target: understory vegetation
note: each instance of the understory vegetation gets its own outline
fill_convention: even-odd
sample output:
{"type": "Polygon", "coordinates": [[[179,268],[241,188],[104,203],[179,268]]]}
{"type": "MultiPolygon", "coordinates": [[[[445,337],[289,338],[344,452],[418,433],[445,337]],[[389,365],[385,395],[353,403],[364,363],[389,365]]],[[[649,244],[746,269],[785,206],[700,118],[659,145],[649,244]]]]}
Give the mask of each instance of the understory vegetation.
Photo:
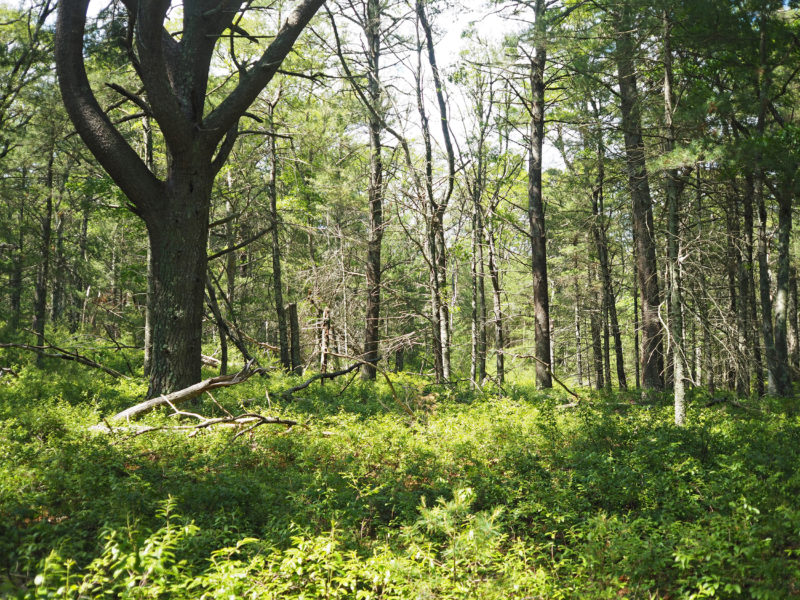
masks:
{"type": "MultiPolygon", "coordinates": [[[[89,426],[134,403],[145,391],[140,381],[107,379],[78,365],[55,361],[44,370],[24,366],[0,385],[0,596],[24,598],[483,598],[785,598],[800,595],[800,424],[794,403],[770,399],[739,401],[692,390],[687,427],[674,426],[669,397],[582,392],[577,407],[559,392],[538,392],[523,379],[479,393],[457,386],[439,386],[412,374],[391,375],[396,397],[385,383],[343,377],[286,397],[280,394],[299,380],[276,372],[218,392],[194,409],[210,415],[246,410],[300,421],[298,426],[264,425],[233,440],[236,429],[209,428],[195,434],[161,430],[135,436],[121,425],[113,435],[89,430],[89,426]]],[[[153,413],[144,420],[153,425],[173,423],[165,414],[153,413]]]]}

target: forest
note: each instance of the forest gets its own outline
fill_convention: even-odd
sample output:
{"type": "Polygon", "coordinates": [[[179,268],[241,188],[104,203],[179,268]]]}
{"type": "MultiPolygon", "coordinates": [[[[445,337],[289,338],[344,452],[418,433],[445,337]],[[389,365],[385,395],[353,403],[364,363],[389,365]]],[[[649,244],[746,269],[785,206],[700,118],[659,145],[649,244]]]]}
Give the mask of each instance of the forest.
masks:
{"type": "Polygon", "coordinates": [[[0,598],[561,599],[800,598],[800,320],[797,309],[800,241],[793,231],[800,182],[800,1],[792,0],[0,0],[0,546],[0,598]]]}

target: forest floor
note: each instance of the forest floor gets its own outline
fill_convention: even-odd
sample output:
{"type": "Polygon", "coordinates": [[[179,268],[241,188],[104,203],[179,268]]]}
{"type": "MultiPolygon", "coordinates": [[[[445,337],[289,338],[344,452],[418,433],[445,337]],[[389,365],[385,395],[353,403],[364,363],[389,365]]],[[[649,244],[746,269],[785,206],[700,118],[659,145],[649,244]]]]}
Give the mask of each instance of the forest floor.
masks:
{"type": "MultiPolygon", "coordinates": [[[[706,393],[693,391],[686,428],[675,428],[668,397],[633,404],[634,394],[585,395],[578,407],[562,408],[569,398],[519,382],[483,394],[434,386],[415,375],[394,376],[395,399],[385,382],[365,383],[347,376],[323,384],[315,383],[287,401],[280,393],[300,380],[286,377],[253,378],[186,409],[224,417],[224,411],[252,412],[299,421],[297,426],[266,424],[235,439],[232,428],[209,428],[193,436],[184,431],[155,431],[137,436],[121,429],[112,434],[90,431],[89,426],[135,403],[146,389],[138,379],[116,381],[77,365],[52,363],[44,370],[26,367],[0,381],[0,598],[345,598],[349,599],[698,598],[800,598],[800,421],[797,403],[772,399],[710,403],[706,393]]],[[[175,425],[163,412],[142,418],[144,424],[175,425]]]]}

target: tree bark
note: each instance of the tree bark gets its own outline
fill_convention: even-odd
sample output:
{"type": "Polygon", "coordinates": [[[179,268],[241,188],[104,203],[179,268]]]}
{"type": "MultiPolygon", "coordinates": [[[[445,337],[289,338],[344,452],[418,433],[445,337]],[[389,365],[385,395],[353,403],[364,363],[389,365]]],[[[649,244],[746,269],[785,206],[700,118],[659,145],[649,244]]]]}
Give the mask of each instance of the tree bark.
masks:
{"type": "MultiPolygon", "coordinates": [[[[606,385],[603,360],[602,335],[602,300],[595,302],[589,307],[590,321],[590,331],[592,343],[592,348],[593,362],[595,374],[595,385],[597,390],[604,389],[606,385]]],[[[594,285],[596,280],[595,267],[590,262],[589,267],[589,280],[590,284],[594,285]]]]}
{"type": "Polygon", "coordinates": [[[56,211],[55,246],[53,282],[51,314],[51,321],[55,324],[60,323],[63,317],[65,296],[67,268],[64,252],[64,231],[66,216],[63,211],[56,211]]]}
{"type": "Polygon", "coordinates": [[[483,248],[484,231],[481,201],[482,191],[482,154],[479,150],[477,177],[473,183],[472,196],[472,228],[471,285],[471,367],[470,378],[473,386],[481,387],[486,377],[486,319],[485,278],[483,248]]]}

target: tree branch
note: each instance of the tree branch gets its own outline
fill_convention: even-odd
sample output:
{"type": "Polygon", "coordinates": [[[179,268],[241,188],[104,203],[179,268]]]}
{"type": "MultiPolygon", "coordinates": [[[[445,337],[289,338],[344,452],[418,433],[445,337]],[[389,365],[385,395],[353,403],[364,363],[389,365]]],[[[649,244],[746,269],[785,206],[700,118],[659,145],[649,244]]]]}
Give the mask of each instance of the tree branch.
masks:
{"type": "Polygon", "coordinates": [[[248,108],[277,72],[282,62],[291,50],[294,43],[307,24],[326,0],[303,0],[290,15],[274,39],[254,66],[241,76],[237,87],[208,116],[203,122],[202,128],[208,145],[215,147],[230,128],[248,108]]]}
{"type": "Polygon", "coordinates": [[[150,207],[162,196],[163,184],[152,174],[137,154],[113,125],[100,106],[92,90],[86,73],[83,54],[83,42],[86,20],[86,13],[89,0],[63,0],[59,5],[55,39],[55,58],[59,84],[65,107],[79,134],[98,161],[127,196],[134,206],[135,212],[140,213],[150,207]]]}

